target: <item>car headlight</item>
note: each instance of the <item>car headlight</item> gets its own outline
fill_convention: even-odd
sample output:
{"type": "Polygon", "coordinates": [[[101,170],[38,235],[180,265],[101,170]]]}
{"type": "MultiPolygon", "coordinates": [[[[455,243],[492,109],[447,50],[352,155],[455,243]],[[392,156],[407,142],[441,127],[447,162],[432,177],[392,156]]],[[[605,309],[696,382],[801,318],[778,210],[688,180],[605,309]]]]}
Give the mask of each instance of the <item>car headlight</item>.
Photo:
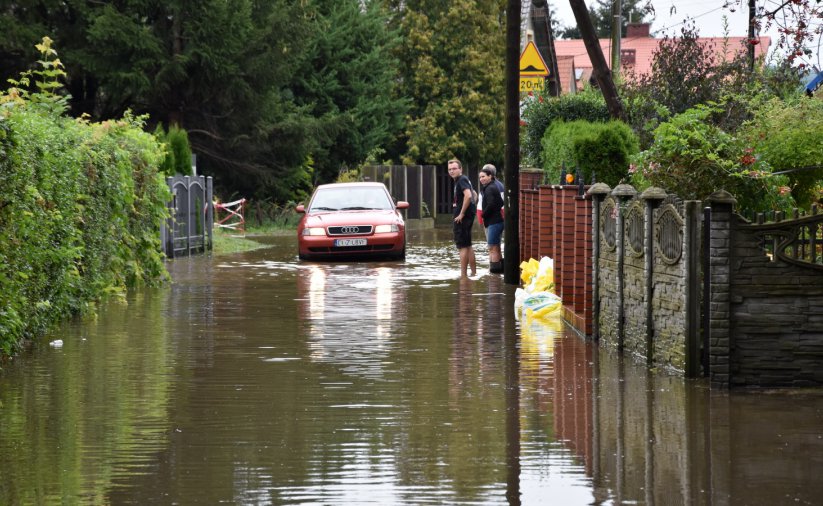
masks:
{"type": "Polygon", "coordinates": [[[303,229],[302,235],[307,236],[322,236],[326,235],[324,228],[320,227],[308,227],[303,229]]]}
{"type": "Polygon", "coordinates": [[[388,225],[377,225],[374,230],[375,233],[383,233],[398,232],[399,228],[397,224],[392,224],[388,225]]]}

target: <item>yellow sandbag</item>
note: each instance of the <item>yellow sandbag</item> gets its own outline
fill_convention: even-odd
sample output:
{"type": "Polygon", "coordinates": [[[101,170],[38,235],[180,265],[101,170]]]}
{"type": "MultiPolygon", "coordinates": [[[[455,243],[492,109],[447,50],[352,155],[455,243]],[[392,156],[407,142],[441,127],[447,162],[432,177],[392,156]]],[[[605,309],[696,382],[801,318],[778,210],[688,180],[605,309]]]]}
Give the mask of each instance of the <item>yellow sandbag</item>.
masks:
{"type": "Polygon", "coordinates": [[[528,285],[537,272],[539,267],[539,262],[533,258],[531,258],[527,261],[523,261],[520,265],[521,273],[521,279],[524,285],[528,285]]]}
{"type": "Polygon", "coordinates": [[[544,291],[528,295],[522,302],[527,322],[536,319],[540,319],[547,318],[559,313],[562,306],[562,301],[557,295],[549,292],[544,291]]]}
{"type": "MultiPolygon", "coordinates": [[[[529,293],[535,293],[543,291],[548,291],[553,292],[554,288],[554,279],[553,270],[554,264],[553,259],[546,257],[542,257],[539,263],[530,258],[529,269],[529,280],[525,285],[525,290],[529,293]],[[537,270],[532,272],[533,262],[537,262],[537,270]]],[[[525,269],[523,274],[526,274],[525,269]]]]}
{"type": "Polygon", "coordinates": [[[528,308],[526,310],[526,321],[529,323],[535,320],[545,320],[552,319],[557,316],[559,316],[562,305],[558,300],[557,302],[547,305],[535,310],[528,308]]]}

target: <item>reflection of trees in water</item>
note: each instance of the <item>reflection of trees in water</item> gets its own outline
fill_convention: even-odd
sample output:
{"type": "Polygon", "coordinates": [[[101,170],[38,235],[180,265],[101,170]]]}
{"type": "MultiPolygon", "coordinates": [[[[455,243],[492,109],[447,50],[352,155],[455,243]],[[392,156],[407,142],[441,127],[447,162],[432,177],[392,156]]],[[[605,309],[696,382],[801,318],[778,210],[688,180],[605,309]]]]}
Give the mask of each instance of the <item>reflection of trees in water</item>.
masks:
{"type": "Polygon", "coordinates": [[[46,339],[61,338],[67,343],[59,353],[25,357],[28,366],[19,370],[24,390],[0,388],[0,466],[3,482],[0,486],[0,504],[59,504],[90,497],[101,501],[124,480],[149,470],[152,457],[168,445],[169,403],[173,393],[174,354],[165,319],[159,316],[169,304],[169,290],[148,289],[128,294],[127,304],[115,301],[102,304],[95,320],[66,322],[46,339]]]}

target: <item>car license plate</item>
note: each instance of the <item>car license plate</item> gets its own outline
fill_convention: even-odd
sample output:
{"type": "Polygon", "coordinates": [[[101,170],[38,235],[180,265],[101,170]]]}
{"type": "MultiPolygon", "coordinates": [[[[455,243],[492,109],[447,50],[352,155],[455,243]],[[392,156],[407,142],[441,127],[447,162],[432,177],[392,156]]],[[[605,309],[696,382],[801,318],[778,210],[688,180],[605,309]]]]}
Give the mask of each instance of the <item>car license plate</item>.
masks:
{"type": "Polygon", "coordinates": [[[367,239],[336,239],[334,242],[335,246],[340,247],[363,246],[367,245],[367,239]]]}

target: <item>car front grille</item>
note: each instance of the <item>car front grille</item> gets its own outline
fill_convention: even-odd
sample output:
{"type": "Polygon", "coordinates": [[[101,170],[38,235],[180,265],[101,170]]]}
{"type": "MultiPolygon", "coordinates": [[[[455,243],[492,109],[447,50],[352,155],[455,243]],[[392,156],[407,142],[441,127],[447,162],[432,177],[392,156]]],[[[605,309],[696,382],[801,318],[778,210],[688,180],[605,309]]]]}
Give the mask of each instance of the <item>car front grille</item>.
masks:
{"type": "Polygon", "coordinates": [[[371,234],[373,229],[372,225],[350,225],[346,226],[332,226],[328,227],[328,234],[331,236],[341,236],[364,235],[371,234]]]}

